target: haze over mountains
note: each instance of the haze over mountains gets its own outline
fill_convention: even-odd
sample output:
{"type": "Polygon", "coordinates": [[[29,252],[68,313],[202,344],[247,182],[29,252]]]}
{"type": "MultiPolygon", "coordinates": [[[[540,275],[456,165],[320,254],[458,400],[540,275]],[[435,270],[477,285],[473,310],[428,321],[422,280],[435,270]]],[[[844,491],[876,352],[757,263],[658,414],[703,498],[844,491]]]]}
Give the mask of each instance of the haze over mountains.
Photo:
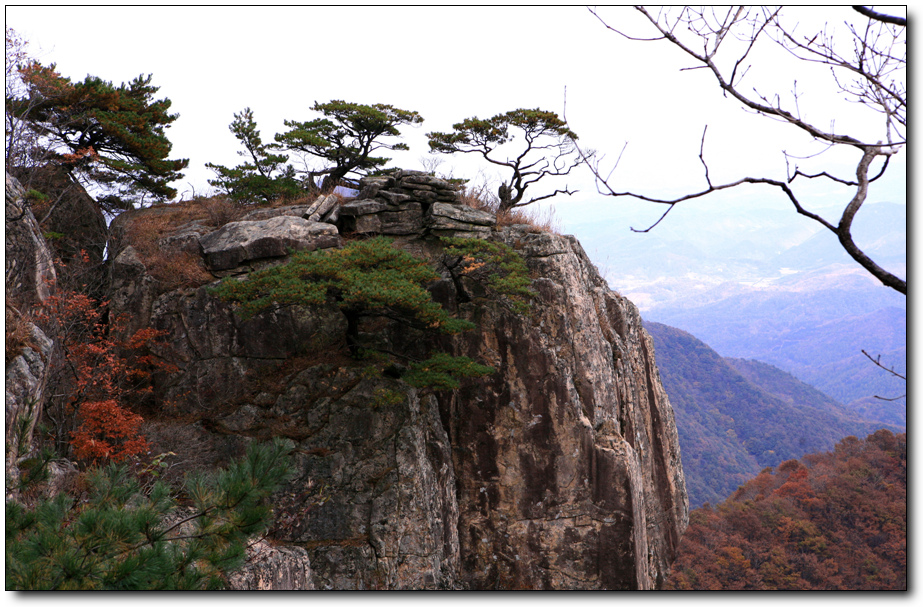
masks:
{"type": "MultiPolygon", "coordinates": [[[[819,225],[795,214],[790,207],[756,203],[737,204],[727,201],[676,207],[667,219],[647,233],[633,233],[628,227],[648,228],[664,209],[611,199],[557,206],[566,231],[576,234],[612,287],[637,304],[644,318],[688,331],[724,356],[755,359],[778,366],[844,404],[874,396],[895,397],[906,393],[905,382],[876,368],[860,351],[881,357],[881,362],[903,374],[906,356],[906,298],[877,282],[845,254],[834,236],[819,225]]],[[[856,217],[853,233],[856,241],[878,264],[900,275],[906,276],[906,208],[902,203],[867,203],[856,217]]]]}

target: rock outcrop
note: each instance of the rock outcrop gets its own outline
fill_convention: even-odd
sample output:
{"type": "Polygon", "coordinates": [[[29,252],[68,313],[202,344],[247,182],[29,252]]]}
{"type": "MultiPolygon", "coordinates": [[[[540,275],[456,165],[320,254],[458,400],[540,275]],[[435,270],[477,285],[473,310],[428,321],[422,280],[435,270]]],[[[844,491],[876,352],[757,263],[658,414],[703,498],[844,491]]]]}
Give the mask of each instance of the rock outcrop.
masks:
{"type": "Polygon", "coordinates": [[[5,426],[7,497],[15,493],[19,474],[19,462],[30,453],[34,429],[41,416],[50,369],[53,341],[23,313],[41,303],[54,292],[56,279],[51,252],[29,207],[24,190],[17,180],[6,173],[6,220],[5,269],[7,350],[5,364],[5,426]]]}
{"type": "Polygon", "coordinates": [[[6,295],[24,306],[39,304],[50,294],[56,281],[52,252],[48,246],[26,199],[24,189],[16,179],[7,172],[5,192],[5,281],[6,295]]]}
{"type": "Polygon", "coordinates": [[[459,197],[459,186],[440,178],[418,171],[397,170],[386,176],[365,177],[360,182],[360,193],[356,200],[348,202],[341,207],[339,213],[339,224],[344,233],[377,234],[400,237],[415,236],[474,236],[485,237],[496,223],[495,216],[487,212],[464,206],[459,197]]]}
{"type": "MultiPolygon", "coordinates": [[[[127,333],[150,327],[166,333],[154,354],[178,370],[152,376],[157,422],[151,425],[156,452],[171,452],[187,468],[220,466],[241,453],[247,442],[281,436],[295,441],[295,475],[274,497],[275,522],[270,534],[250,547],[248,565],[228,581],[238,589],[342,589],[533,588],[642,589],[660,587],[687,523],[688,508],[673,412],[659,380],[652,344],[634,305],[609,289],[574,238],[545,233],[530,226],[497,227],[494,215],[464,206],[453,184],[419,172],[397,171],[385,176],[363,179],[357,200],[324,197],[312,203],[254,210],[222,225],[177,208],[159,207],[121,214],[113,223],[109,294],[111,318],[128,318],[127,333]],[[346,239],[384,234],[443,273],[427,288],[447,310],[476,324],[476,329],[457,335],[435,337],[382,316],[361,319],[359,334],[385,351],[415,359],[436,348],[493,366],[494,375],[464,380],[456,390],[417,389],[401,380],[400,364],[370,373],[370,362],[349,358],[345,335],[347,320],[335,304],[269,309],[245,320],[209,289],[219,279],[238,280],[254,269],[284,263],[291,250],[341,247],[346,239]],[[469,276],[451,274],[440,236],[462,236],[506,244],[526,261],[535,295],[528,314],[516,309],[469,276]],[[171,286],[154,271],[173,256],[190,256],[211,273],[199,283],[171,286]],[[146,233],[151,243],[131,241],[146,233]]],[[[40,347],[23,367],[35,376],[40,347]]]]}
{"type": "Polygon", "coordinates": [[[502,371],[478,384],[468,384],[443,400],[452,440],[458,496],[461,581],[473,587],[576,588],[657,588],[663,580],[687,522],[688,506],[672,409],[660,383],[650,338],[643,330],[636,307],[607,288],[575,239],[513,227],[493,235],[521,252],[534,276],[533,285],[540,295],[530,316],[514,315],[497,303],[480,306],[477,331],[461,336],[457,351],[484,360],[502,371]]]}
{"type": "Polygon", "coordinates": [[[310,562],[305,549],[298,547],[274,546],[262,539],[247,547],[247,566],[229,576],[228,585],[229,590],[313,590],[310,562]]]}
{"type": "MultiPolygon", "coordinates": [[[[242,587],[389,588],[656,588],[663,582],[689,515],[673,413],[659,380],[652,344],[633,305],[606,287],[575,238],[544,233],[528,226],[496,227],[493,216],[461,205],[454,190],[431,177],[405,171],[388,177],[363,179],[361,196],[327,212],[337,226],[304,220],[307,209],[247,219],[247,243],[273,233],[295,237],[303,229],[322,236],[385,234],[438,266],[443,253],[437,235],[463,235],[506,243],[524,257],[537,295],[530,314],[521,314],[468,284],[465,297],[448,273],[430,287],[434,297],[450,310],[477,323],[477,329],[439,342],[442,348],[494,366],[495,375],[465,382],[455,391],[421,391],[387,375],[367,374],[364,365],[345,356],[344,317],[334,305],[268,310],[245,321],[205,286],[161,292],[147,288],[147,262],[129,247],[117,254],[113,274],[113,313],[128,312],[148,326],[167,332],[170,346],[157,353],[180,370],[157,378],[155,389],[164,414],[197,421],[205,436],[261,439],[282,435],[296,441],[296,477],[278,495],[273,547],[305,550],[311,574],[285,573],[270,564],[242,587]]],[[[387,350],[417,355],[426,338],[381,318],[366,320],[360,330],[387,350]]],[[[216,275],[246,271],[255,263],[284,263],[285,248],[266,253],[249,251],[210,266],[216,275]]],[[[205,234],[188,229],[206,257],[211,243],[238,229],[232,224],[205,234]]],[[[184,444],[165,435],[158,448],[184,456],[184,444]]],[[[287,558],[275,554],[263,563],[283,563],[287,558]]]]}
{"type": "Polygon", "coordinates": [[[232,222],[199,239],[207,267],[213,271],[233,269],[247,261],[286,256],[292,250],[312,250],[337,246],[340,241],[336,228],[331,225],[289,215],[282,215],[268,219],[232,222]]]}

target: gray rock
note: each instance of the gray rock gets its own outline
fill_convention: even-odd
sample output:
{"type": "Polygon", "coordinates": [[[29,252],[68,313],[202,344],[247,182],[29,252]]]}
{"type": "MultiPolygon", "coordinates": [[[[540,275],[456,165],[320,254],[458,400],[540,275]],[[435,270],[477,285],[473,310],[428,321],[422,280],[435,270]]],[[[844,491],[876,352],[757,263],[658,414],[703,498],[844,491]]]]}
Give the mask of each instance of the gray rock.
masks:
{"type": "Polygon", "coordinates": [[[382,201],[376,200],[355,200],[341,205],[340,212],[340,217],[345,217],[360,216],[378,213],[387,209],[388,205],[382,201]]]}
{"type": "Polygon", "coordinates": [[[200,241],[203,236],[215,231],[216,228],[206,225],[204,221],[200,220],[194,220],[160,239],[158,243],[159,247],[163,250],[188,253],[196,255],[201,254],[201,246],[200,241]]]}
{"type": "Polygon", "coordinates": [[[459,335],[456,353],[475,353],[499,372],[480,385],[466,386],[439,403],[459,421],[453,428],[460,527],[460,561],[466,564],[460,581],[475,588],[491,587],[499,578],[506,587],[553,588],[657,588],[662,584],[688,521],[688,504],[673,413],[658,376],[651,339],[642,327],[636,307],[607,287],[574,237],[502,229],[493,236],[520,251],[532,273],[538,297],[528,318],[512,314],[497,302],[477,307],[479,330],[459,335]]]}
{"type": "Polygon", "coordinates": [[[213,270],[224,270],[233,268],[248,260],[287,256],[290,250],[313,250],[338,246],[340,241],[336,227],[325,223],[312,222],[301,218],[289,216],[281,216],[261,221],[242,221],[230,223],[201,239],[203,254],[207,265],[213,270]]]}
{"type": "Polygon", "coordinates": [[[484,237],[491,232],[496,223],[496,218],[493,214],[468,207],[437,202],[432,204],[424,221],[425,226],[429,229],[430,233],[439,236],[445,236],[464,237],[469,235],[479,237],[484,237]]]}
{"type": "Polygon", "coordinates": [[[394,204],[398,204],[411,201],[414,199],[411,195],[389,190],[382,190],[377,193],[378,196],[394,204]]]}
{"type": "Polygon", "coordinates": [[[310,221],[319,221],[337,205],[338,199],[336,195],[320,196],[310,209],[310,213],[306,218],[310,221]]]}
{"type": "Polygon", "coordinates": [[[6,218],[5,241],[5,283],[6,295],[26,306],[41,303],[52,293],[56,279],[52,253],[43,236],[40,228],[24,196],[25,192],[19,181],[6,172],[6,189],[5,214],[6,218]]]}
{"type": "Polygon", "coordinates": [[[30,454],[32,447],[32,436],[37,422],[41,418],[50,371],[50,363],[53,346],[52,340],[36,325],[27,323],[30,333],[29,344],[5,365],[5,427],[6,453],[7,497],[15,496],[19,473],[18,465],[20,460],[30,454]]]}
{"type": "Polygon", "coordinates": [[[429,220],[433,222],[440,221],[440,219],[447,219],[462,224],[470,224],[490,227],[496,225],[496,216],[488,212],[463,206],[453,205],[437,202],[432,205],[429,210],[429,220]]]}
{"type": "Polygon", "coordinates": [[[244,221],[259,221],[285,215],[299,217],[307,219],[314,205],[312,204],[303,204],[301,205],[292,205],[273,208],[258,209],[250,212],[240,219],[244,221]]]}
{"type": "Polygon", "coordinates": [[[297,546],[273,546],[263,538],[247,546],[247,561],[243,567],[228,576],[228,589],[233,590],[313,590],[312,575],[309,558],[305,549],[297,546]]]}

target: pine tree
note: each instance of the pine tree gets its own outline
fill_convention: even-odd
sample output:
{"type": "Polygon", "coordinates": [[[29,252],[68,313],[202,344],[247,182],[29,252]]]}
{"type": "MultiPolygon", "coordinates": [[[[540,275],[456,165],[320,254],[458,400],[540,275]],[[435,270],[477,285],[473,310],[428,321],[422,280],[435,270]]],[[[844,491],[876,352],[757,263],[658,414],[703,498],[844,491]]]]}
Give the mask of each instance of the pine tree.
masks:
{"type": "Polygon", "coordinates": [[[81,82],[74,83],[59,74],[54,63],[46,67],[33,60],[19,69],[25,91],[6,102],[8,116],[26,125],[35,137],[35,144],[15,157],[6,159],[24,168],[49,163],[64,167],[73,178],[95,184],[110,193],[99,202],[107,210],[128,208],[152,195],[155,202],[172,199],[177,191],[168,184],[182,177],[180,171],[188,165],[188,159],[168,160],[172,146],[163,131],[179,116],[169,113],[170,99],[153,99],[159,88],[151,85],[152,75],[140,75],[130,82],[118,86],[94,76],[88,76],[81,82]]]}
{"type": "Polygon", "coordinates": [[[565,176],[592,156],[592,151],[582,155],[575,145],[577,136],[556,113],[537,109],[515,109],[488,119],[470,118],[453,125],[453,131],[448,133],[435,132],[427,134],[431,152],[453,154],[458,152],[479,154],[489,163],[512,170],[510,178],[499,187],[499,212],[503,212],[560,194],[575,194],[567,188],[529,199],[524,198],[526,189],[548,176],[565,176]]]}
{"type": "Polygon", "coordinates": [[[275,136],[279,148],[308,154],[322,159],[329,164],[320,170],[308,173],[311,178],[325,174],[322,190],[330,193],[348,175],[352,173],[363,175],[386,164],[390,159],[371,155],[378,150],[408,150],[407,144],[382,142],[382,138],[399,136],[400,132],[397,127],[406,124],[419,124],[424,120],[417,112],[399,109],[387,104],[366,105],[335,100],[327,103],[315,103],[312,109],[323,114],[325,118],[301,122],[286,120],[285,124],[290,131],[275,136]]]}
{"type": "Polygon", "coordinates": [[[229,128],[245,149],[237,153],[251,160],[233,168],[207,163],[206,166],[216,172],[218,177],[208,183],[226,191],[231,199],[240,203],[269,202],[281,198],[293,198],[303,191],[297,180],[293,167],[287,166],[288,156],[270,153],[271,146],[263,143],[254,118],[252,110],[248,107],[240,113],[234,113],[234,119],[229,128]]]}
{"type": "Polygon", "coordinates": [[[291,473],[290,455],[293,443],[279,440],[269,444],[252,444],[245,456],[217,474],[188,477],[184,494],[193,503],[193,514],[177,518],[176,501],[168,485],[158,481],[145,493],[124,466],[114,464],[88,473],[89,499],[83,504],[64,493],[40,501],[32,509],[12,500],[6,504],[6,590],[185,590],[222,588],[226,574],[244,565],[246,540],[268,529],[272,519],[271,494],[291,473]]]}

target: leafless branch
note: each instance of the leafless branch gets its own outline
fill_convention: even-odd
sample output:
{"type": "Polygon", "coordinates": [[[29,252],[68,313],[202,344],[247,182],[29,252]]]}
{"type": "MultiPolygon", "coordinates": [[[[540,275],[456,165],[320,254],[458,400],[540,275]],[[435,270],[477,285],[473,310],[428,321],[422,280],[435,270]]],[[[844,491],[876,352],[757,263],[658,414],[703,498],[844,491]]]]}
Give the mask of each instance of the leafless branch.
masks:
{"type": "MultiPolygon", "coordinates": [[[[906,141],[901,130],[905,124],[906,88],[902,80],[907,60],[891,51],[903,45],[903,31],[889,31],[891,25],[871,24],[861,32],[850,26],[856,56],[849,60],[839,54],[830,35],[824,30],[802,41],[782,25],[780,10],[732,8],[725,13],[682,7],[677,14],[662,10],[653,13],[643,6],[635,6],[636,10],[644,16],[661,36],[644,38],[630,35],[609,25],[591,8],[591,13],[610,30],[627,39],[649,42],[666,40],[696,62],[695,66],[681,69],[708,69],[725,95],[735,99],[751,112],[792,125],[829,147],[846,145],[861,152],[854,180],[837,177],[826,171],[805,173],[796,166],[793,174],[787,170],[788,183],[767,177],[748,176],[723,184],[713,184],[704,154],[705,128],[700,143],[699,159],[704,168],[706,189],[669,200],[629,191],[618,191],[611,183],[616,166],[604,177],[600,157],[592,161],[577,147],[594,176],[599,193],[614,197],[630,197],[667,206],[666,210],[654,224],[638,232],[647,232],[660,223],[676,204],[744,184],[762,184],[778,188],[788,197],[798,213],[815,221],[835,234],[844,250],[857,262],[885,285],[906,295],[906,281],[881,268],[856,245],[851,234],[853,219],[867,198],[869,184],[883,176],[889,165],[890,156],[898,152],[906,141]],[[786,110],[779,95],[745,94],[739,86],[752,64],[747,58],[760,37],[767,37],[800,60],[827,65],[832,70],[844,70],[855,77],[851,82],[836,82],[840,90],[885,115],[885,141],[870,141],[834,131],[834,121],[826,130],[807,120],[799,110],[797,81],[793,88],[794,108],[786,110]],[[811,179],[824,177],[855,189],[853,197],[846,205],[836,226],[806,209],[790,186],[799,177],[811,179]],[[726,76],[717,61],[718,51],[726,47],[733,53],[735,47],[722,44],[730,35],[746,45],[734,60],[730,76],[726,76]],[[874,177],[869,177],[870,164],[879,156],[885,157],[882,167],[874,177]],[[702,51],[694,50],[696,40],[702,44],[702,51]],[[680,35],[694,39],[691,43],[680,39],[680,35]]],[[[902,25],[876,14],[868,16],[874,21],[902,25]]],[[[789,153],[783,151],[788,169],[789,153]]]]}
{"type": "MultiPolygon", "coordinates": [[[[874,364],[891,375],[905,381],[907,377],[895,371],[893,367],[887,367],[880,362],[881,355],[873,357],[864,349],[860,351],[874,364]]],[[[906,394],[896,397],[882,397],[874,394],[874,398],[886,401],[895,401],[906,397],[906,394]]]]}
{"type": "Polygon", "coordinates": [[[908,21],[904,18],[883,14],[863,6],[853,6],[853,9],[861,14],[874,20],[901,26],[906,26],[908,21]]]}

